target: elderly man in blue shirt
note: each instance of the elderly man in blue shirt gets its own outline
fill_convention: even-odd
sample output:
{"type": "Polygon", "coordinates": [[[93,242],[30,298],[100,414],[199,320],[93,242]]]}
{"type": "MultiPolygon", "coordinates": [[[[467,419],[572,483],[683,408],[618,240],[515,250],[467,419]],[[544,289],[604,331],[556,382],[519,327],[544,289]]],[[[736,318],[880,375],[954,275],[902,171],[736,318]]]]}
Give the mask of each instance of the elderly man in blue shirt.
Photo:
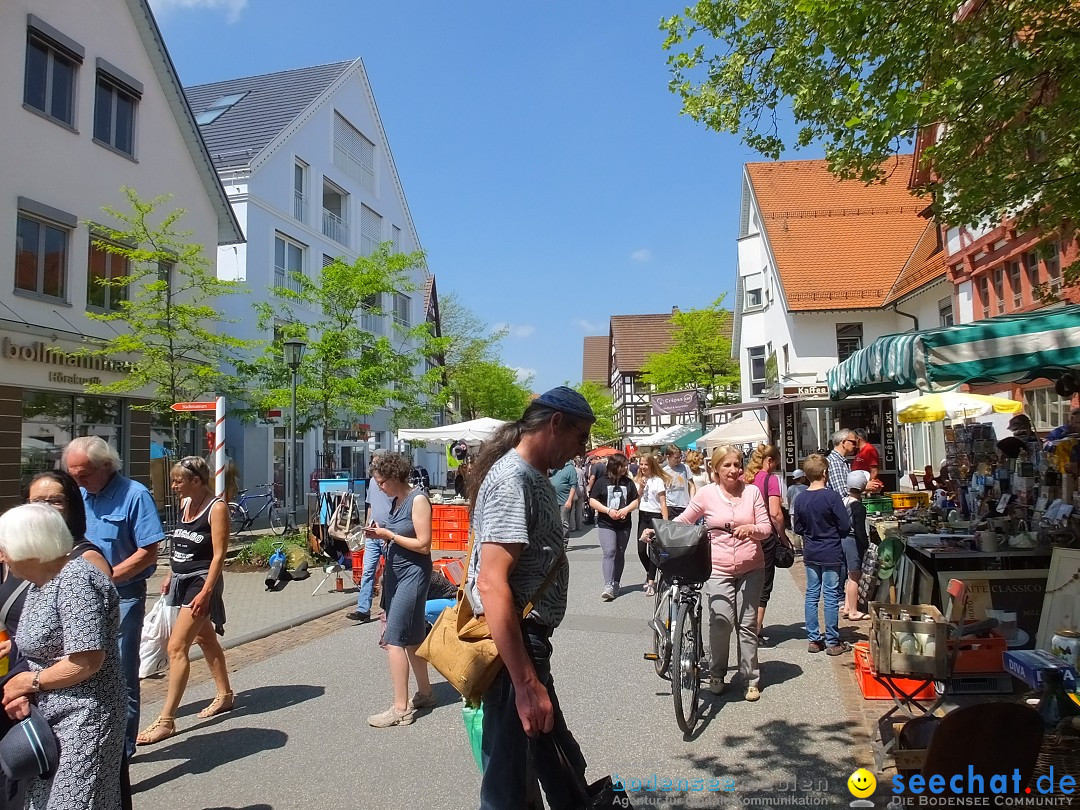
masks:
{"type": "Polygon", "coordinates": [[[140,699],[139,668],[141,631],[145,612],[147,581],[156,568],[159,542],[165,538],[153,497],[146,487],[120,474],[121,461],[117,452],[98,436],[77,437],[65,449],[62,463],[82,489],[86,511],[87,539],[95,544],[112,567],[114,581],[120,600],[120,652],[128,696],[125,754],[128,758],[135,752],[135,741],[139,726],[140,699]]]}

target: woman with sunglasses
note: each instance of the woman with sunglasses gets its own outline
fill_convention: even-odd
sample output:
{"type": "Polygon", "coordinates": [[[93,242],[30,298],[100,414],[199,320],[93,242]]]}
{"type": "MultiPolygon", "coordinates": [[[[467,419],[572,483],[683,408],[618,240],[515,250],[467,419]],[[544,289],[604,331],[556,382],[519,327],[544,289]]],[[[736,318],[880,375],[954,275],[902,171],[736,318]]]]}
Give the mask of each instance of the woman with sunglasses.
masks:
{"type": "Polygon", "coordinates": [[[168,690],[160,716],[137,737],[139,745],[156,743],[175,734],[175,717],[186,687],[190,670],[189,654],[192,643],[199,643],[216,686],[216,698],[197,716],[206,719],[233,708],[234,700],[223,650],[217,638],[217,634],[223,634],[224,614],[222,573],[227,549],[230,524],[228,508],[223,500],[214,496],[210,486],[210,472],[205,460],[189,455],[174,465],[170,474],[172,491],[180,498],[180,515],[172,535],[171,571],[162,584],[162,594],[167,594],[167,604],[180,608],[172,629],[168,645],[169,665],[168,690]]]}

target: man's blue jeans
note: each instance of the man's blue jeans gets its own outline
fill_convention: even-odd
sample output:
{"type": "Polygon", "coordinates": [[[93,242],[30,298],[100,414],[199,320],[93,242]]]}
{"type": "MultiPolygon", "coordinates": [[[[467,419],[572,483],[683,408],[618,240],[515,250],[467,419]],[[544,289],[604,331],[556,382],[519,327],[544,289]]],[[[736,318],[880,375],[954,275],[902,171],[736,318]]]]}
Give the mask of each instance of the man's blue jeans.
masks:
{"type": "Polygon", "coordinates": [[[822,637],[818,615],[819,601],[824,591],[824,610],[825,626],[824,641],[827,646],[835,646],[840,644],[840,639],[838,623],[839,615],[841,565],[827,566],[806,562],[805,623],[807,637],[810,642],[822,642],[822,637]]]}
{"type": "Polygon", "coordinates": [[[145,612],[147,586],[145,581],[119,586],[117,590],[119,596],[120,612],[120,626],[119,643],[121,664],[126,682],[127,694],[127,720],[125,738],[125,754],[129,757],[134,754],[140,721],[140,687],[139,674],[141,633],[145,612]]]}
{"type": "Polygon", "coordinates": [[[523,640],[539,679],[546,686],[554,711],[554,728],[550,734],[542,734],[532,740],[526,737],[517,709],[513,684],[505,667],[482,698],[483,709],[482,760],[484,764],[480,800],[480,810],[503,810],[507,808],[543,808],[538,783],[542,786],[551,810],[577,810],[582,804],[579,788],[566,775],[567,762],[579,775],[579,780],[583,785],[586,764],[576,741],[566,725],[555,690],[550,668],[551,645],[547,635],[551,632],[527,621],[522,624],[523,640]],[[561,749],[565,762],[557,753],[561,749]]]}
{"type": "Polygon", "coordinates": [[[361,613],[370,614],[373,595],[375,576],[378,564],[384,553],[383,542],[377,538],[367,538],[365,542],[364,562],[361,581],[357,601],[357,611],[361,613]]]}

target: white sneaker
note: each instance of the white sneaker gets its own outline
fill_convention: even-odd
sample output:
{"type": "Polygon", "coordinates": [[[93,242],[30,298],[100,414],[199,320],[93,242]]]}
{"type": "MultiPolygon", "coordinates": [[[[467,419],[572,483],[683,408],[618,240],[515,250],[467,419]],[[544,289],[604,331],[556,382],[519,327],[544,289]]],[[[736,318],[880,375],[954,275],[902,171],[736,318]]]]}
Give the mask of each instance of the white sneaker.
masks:
{"type": "Polygon", "coordinates": [[[720,695],[724,692],[726,685],[724,679],[720,677],[710,675],[708,687],[710,692],[714,695],[720,695]]]}
{"type": "Polygon", "coordinates": [[[614,593],[614,589],[612,585],[608,584],[602,592],[601,597],[602,601],[609,602],[613,601],[615,597],[614,593]]]}

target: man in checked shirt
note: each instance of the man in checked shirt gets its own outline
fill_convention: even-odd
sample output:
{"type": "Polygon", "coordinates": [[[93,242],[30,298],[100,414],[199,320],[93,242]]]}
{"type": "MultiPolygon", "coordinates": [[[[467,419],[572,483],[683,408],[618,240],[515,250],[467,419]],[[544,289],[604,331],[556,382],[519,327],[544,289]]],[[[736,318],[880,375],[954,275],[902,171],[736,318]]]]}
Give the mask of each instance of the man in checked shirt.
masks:
{"type": "Polygon", "coordinates": [[[842,496],[847,495],[847,477],[851,470],[849,458],[857,449],[857,439],[853,431],[848,428],[842,428],[833,434],[832,439],[833,448],[827,457],[827,486],[842,496]]]}

